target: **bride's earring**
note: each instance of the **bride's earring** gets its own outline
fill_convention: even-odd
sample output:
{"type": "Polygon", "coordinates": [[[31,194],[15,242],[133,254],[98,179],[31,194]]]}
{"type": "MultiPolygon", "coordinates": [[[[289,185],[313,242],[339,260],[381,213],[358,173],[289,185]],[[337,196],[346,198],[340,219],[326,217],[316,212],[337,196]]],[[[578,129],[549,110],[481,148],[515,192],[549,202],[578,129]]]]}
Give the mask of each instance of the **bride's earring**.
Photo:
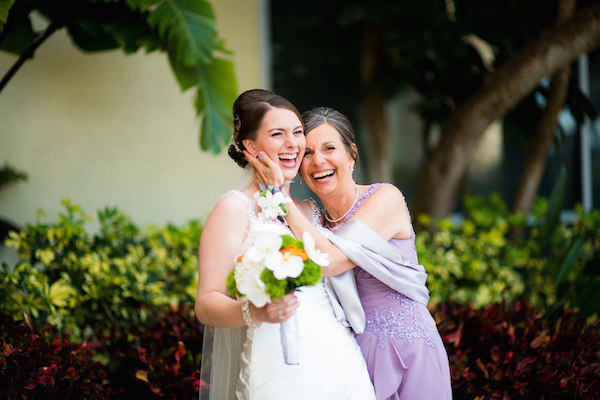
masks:
{"type": "Polygon", "coordinates": [[[354,165],[353,163],[350,167],[351,176],[353,174],[354,170],[354,165]]]}

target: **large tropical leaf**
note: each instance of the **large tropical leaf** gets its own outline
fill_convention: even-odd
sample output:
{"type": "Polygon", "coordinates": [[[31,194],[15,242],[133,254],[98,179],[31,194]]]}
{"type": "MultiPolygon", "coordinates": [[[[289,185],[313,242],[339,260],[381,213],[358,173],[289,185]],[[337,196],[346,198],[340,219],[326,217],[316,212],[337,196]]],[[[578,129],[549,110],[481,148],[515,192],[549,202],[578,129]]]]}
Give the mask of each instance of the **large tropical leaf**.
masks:
{"type": "MultiPolygon", "coordinates": [[[[126,0],[126,3],[133,9],[138,9],[144,11],[148,10],[148,9],[161,0],[126,0]]],[[[104,0],[107,1],[109,0],[104,0]]]]}
{"type": "Polygon", "coordinates": [[[3,29],[8,17],[9,12],[15,0],[0,0],[0,31],[1,33],[3,29]]]}
{"type": "Polygon", "coordinates": [[[147,14],[130,6],[123,0],[95,0],[79,1],[65,0],[67,1],[39,2],[38,10],[50,21],[59,21],[66,26],[69,34],[76,46],[85,51],[91,52],[121,48],[128,54],[136,51],[146,43],[145,39],[152,30],[148,27],[146,22],[147,14]]]}
{"type": "Polygon", "coordinates": [[[67,26],[70,35],[77,46],[82,50],[90,52],[120,48],[126,53],[135,53],[146,41],[149,29],[140,22],[142,16],[123,11],[117,16],[100,21],[96,18],[88,16],[83,16],[74,21],[67,26]]]}
{"type": "MultiPolygon", "coordinates": [[[[14,3],[11,8],[7,6],[12,0],[0,0],[0,15],[6,7],[7,16],[6,19],[0,23],[0,49],[17,54],[21,54],[29,48],[33,42],[36,36],[33,30],[29,15],[31,10],[22,2],[14,3]]],[[[0,16],[0,21],[2,21],[2,16],[0,16]]]]}
{"type": "Polygon", "coordinates": [[[213,54],[219,43],[216,28],[214,12],[211,4],[204,0],[163,0],[158,2],[151,12],[147,22],[150,26],[158,29],[160,37],[165,41],[165,46],[173,56],[175,61],[189,67],[193,67],[201,63],[206,64],[211,62],[213,54]]]}
{"type": "Polygon", "coordinates": [[[213,9],[208,0],[0,0],[0,24],[6,20],[5,32],[0,32],[0,48],[22,55],[32,44],[37,35],[32,29],[28,14],[35,9],[55,26],[65,26],[75,45],[86,52],[120,48],[129,53],[144,47],[149,52],[157,50],[167,53],[173,72],[183,92],[197,86],[196,111],[201,120],[200,133],[200,143],[202,150],[211,150],[216,153],[228,142],[231,134],[231,106],[237,93],[234,69],[231,61],[215,57],[215,53],[228,54],[223,41],[218,37],[213,9]],[[4,17],[9,8],[10,12],[9,18],[4,17]]]}
{"type": "Polygon", "coordinates": [[[237,94],[237,88],[233,62],[215,57],[211,64],[199,67],[197,71],[199,80],[199,85],[196,100],[196,108],[201,119],[200,134],[200,145],[203,150],[210,150],[217,154],[229,141],[232,131],[232,119],[231,108],[237,94]]]}
{"type": "Polygon", "coordinates": [[[178,83],[182,91],[185,91],[198,84],[199,82],[199,75],[197,72],[197,67],[187,67],[182,64],[177,62],[173,53],[168,54],[171,67],[178,83]]]}

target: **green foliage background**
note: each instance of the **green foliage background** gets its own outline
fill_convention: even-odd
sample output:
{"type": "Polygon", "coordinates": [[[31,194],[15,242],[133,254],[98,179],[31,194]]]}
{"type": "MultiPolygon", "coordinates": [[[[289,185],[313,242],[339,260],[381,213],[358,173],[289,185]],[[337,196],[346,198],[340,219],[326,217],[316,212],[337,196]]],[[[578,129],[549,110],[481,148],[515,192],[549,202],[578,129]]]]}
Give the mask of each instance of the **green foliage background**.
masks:
{"type": "MultiPolygon", "coordinates": [[[[134,384],[136,397],[148,390],[158,397],[165,393],[197,393],[203,327],[195,319],[193,309],[197,280],[197,249],[202,230],[201,224],[195,220],[181,226],[148,227],[142,230],[115,208],[106,208],[96,213],[100,228],[93,232],[87,225],[92,219],[77,205],[65,199],[64,210],[54,222],[44,222],[41,214],[37,222],[11,232],[5,244],[19,251],[19,261],[14,265],[3,263],[0,269],[0,311],[27,326],[32,319],[39,327],[50,323],[69,341],[76,343],[96,343],[93,360],[101,363],[108,376],[109,390],[126,390],[134,384]]],[[[456,305],[467,308],[484,322],[490,307],[519,307],[522,303],[544,312],[544,321],[562,321],[564,308],[576,310],[581,322],[592,331],[599,325],[587,323],[597,319],[600,302],[600,211],[585,212],[579,208],[573,222],[561,222],[556,211],[562,204],[559,196],[537,200],[532,218],[510,214],[498,195],[487,198],[471,197],[464,202],[464,220],[460,224],[447,220],[436,221],[437,230],[418,232],[416,242],[419,258],[428,273],[432,312],[438,319],[445,308],[450,314],[456,305]]],[[[465,357],[470,346],[479,346],[474,339],[460,345],[462,322],[444,317],[439,323],[445,342],[453,346],[449,354],[458,375],[452,375],[457,387],[465,384],[466,370],[480,368],[480,359],[465,357]]],[[[19,358],[24,365],[30,365],[37,357],[32,349],[22,349],[19,358]]],[[[594,357],[590,356],[579,363],[585,366],[585,376],[593,376],[594,357]]],[[[486,387],[487,375],[473,384],[476,391],[486,387]]],[[[63,384],[69,374],[54,377],[63,384]]],[[[31,381],[24,375],[14,383],[31,381]]],[[[506,329],[501,320],[494,329],[506,329]]],[[[428,225],[427,216],[420,216],[421,222],[428,225]]],[[[562,374],[570,374],[569,369],[561,367],[562,374]]],[[[487,330],[484,323],[478,329],[487,330]]]]}
{"type": "MultiPolygon", "coordinates": [[[[491,303],[503,301],[510,303],[519,298],[526,300],[535,307],[553,314],[564,308],[578,308],[582,317],[596,318],[600,309],[600,238],[597,233],[600,229],[600,213],[597,209],[586,212],[580,207],[576,207],[576,216],[570,224],[556,219],[550,228],[548,222],[554,215],[552,205],[547,199],[537,198],[530,221],[523,215],[509,212],[505,203],[497,194],[489,197],[469,197],[464,202],[465,219],[458,225],[447,218],[436,222],[436,232],[421,231],[416,238],[419,259],[429,274],[427,283],[433,303],[443,302],[451,298],[459,302],[470,302],[476,307],[484,307],[491,303]],[[512,238],[514,231],[523,231],[518,237],[512,238]]],[[[420,216],[421,222],[426,225],[430,222],[426,216],[420,216]]]]}
{"type": "Polygon", "coordinates": [[[192,221],[180,227],[169,225],[162,227],[149,226],[143,231],[131,222],[129,217],[111,207],[98,212],[99,233],[86,232],[86,222],[92,220],[78,206],[67,200],[63,202],[66,211],[60,214],[56,223],[45,223],[40,219],[37,223],[25,225],[19,232],[11,232],[5,244],[18,250],[20,261],[14,266],[3,263],[0,273],[0,310],[22,320],[24,313],[53,324],[65,331],[69,331],[76,340],[87,337],[94,333],[108,333],[115,326],[124,330],[136,326],[150,326],[159,319],[165,310],[178,308],[184,304],[193,305],[197,281],[197,247],[202,228],[198,221],[192,221]]]}
{"type": "MultiPolygon", "coordinates": [[[[88,337],[93,333],[106,333],[117,327],[124,331],[131,327],[149,326],[156,322],[166,310],[193,305],[197,283],[197,248],[202,229],[200,221],[192,221],[182,226],[148,227],[142,231],[125,215],[112,207],[98,212],[99,230],[92,234],[85,225],[92,219],[77,206],[66,199],[63,203],[65,210],[54,223],[39,221],[10,233],[6,245],[18,250],[20,259],[16,265],[3,264],[0,270],[0,310],[20,320],[26,313],[37,320],[46,321],[70,333],[75,340],[88,337]]],[[[506,204],[496,195],[489,198],[471,197],[465,201],[465,218],[459,225],[447,220],[439,220],[435,232],[422,231],[417,234],[416,243],[420,261],[426,268],[432,304],[451,300],[472,303],[476,308],[500,301],[511,302],[518,298],[527,300],[534,306],[551,313],[560,311],[563,307],[578,308],[582,317],[597,318],[600,292],[600,211],[585,212],[578,207],[576,218],[569,224],[554,218],[552,199],[538,198],[531,221],[521,215],[508,213],[506,204]],[[514,238],[515,228],[522,233],[514,238]],[[548,221],[554,219],[550,229],[548,221]]],[[[420,216],[421,222],[429,223],[426,216],[420,216]]]]}

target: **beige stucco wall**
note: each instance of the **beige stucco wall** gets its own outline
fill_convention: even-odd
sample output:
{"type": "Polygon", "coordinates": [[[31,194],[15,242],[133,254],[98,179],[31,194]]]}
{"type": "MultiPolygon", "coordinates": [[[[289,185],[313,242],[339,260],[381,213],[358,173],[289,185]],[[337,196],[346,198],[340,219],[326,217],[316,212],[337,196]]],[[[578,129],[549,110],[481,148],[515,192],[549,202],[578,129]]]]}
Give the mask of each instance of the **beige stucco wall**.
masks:
{"type": "MultiPolygon", "coordinates": [[[[161,53],[126,55],[119,51],[85,54],[72,45],[66,33],[62,31],[55,34],[39,49],[33,60],[26,63],[0,95],[0,164],[6,163],[29,174],[28,181],[13,184],[0,190],[0,216],[19,224],[35,221],[36,210],[43,209],[51,222],[62,209],[61,200],[68,197],[92,215],[105,206],[115,206],[129,215],[139,225],[172,223],[180,224],[190,219],[206,217],[221,194],[236,185],[241,170],[224,153],[218,156],[200,151],[198,143],[199,122],[195,116],[191,92],[182,93],[173,77],[165,55],[161,53]]],[[[263,53],[263,16],[261,0],[213,0],[219,33],[233,52],[239,90],[267,86],[263,53]]],[[[0,52],[0,75],[4,74],[17,57],[0,52]]]]}

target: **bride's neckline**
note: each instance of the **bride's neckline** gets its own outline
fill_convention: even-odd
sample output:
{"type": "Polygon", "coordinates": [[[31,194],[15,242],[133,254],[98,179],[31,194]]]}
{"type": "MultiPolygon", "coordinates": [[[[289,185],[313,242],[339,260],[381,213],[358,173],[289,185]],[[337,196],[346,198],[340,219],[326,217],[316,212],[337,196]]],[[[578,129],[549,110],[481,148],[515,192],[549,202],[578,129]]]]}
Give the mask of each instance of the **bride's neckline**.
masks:
{"type": "Polygon", "coordinates": [[[239,190],[237,189],[232,192],[237,192],[243,198],[247,205],[249,211],[251,215],[250,216],[253,221],[259,221],[262,223],[273,224],[271,223],[281,224],[289,229],[291,229],[283,217],[279,217],[273,220],[264,220],[259,217],[260,206],[257,211],[258,203],[253,198],[252,196],[247,194],[244,190],[239,190]]]}

